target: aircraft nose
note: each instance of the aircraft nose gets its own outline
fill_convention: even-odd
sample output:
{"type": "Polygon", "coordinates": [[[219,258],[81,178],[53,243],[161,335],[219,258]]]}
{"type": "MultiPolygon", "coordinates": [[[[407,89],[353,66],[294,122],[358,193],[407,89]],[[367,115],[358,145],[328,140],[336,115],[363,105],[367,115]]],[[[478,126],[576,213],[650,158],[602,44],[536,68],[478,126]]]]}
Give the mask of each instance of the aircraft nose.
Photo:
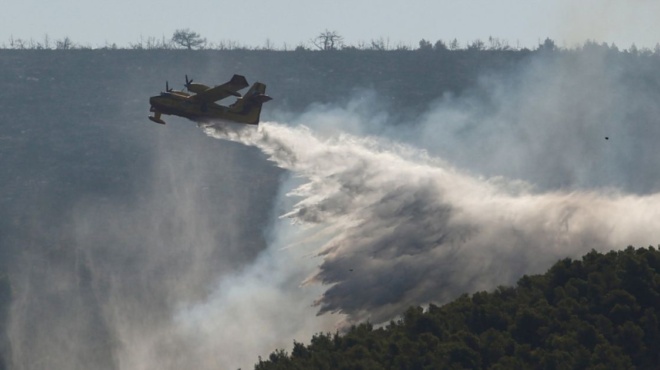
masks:
{"type": "Polygon", "coordinates": [[[158,96],[152,96],[154,97],[150,97],[149,102],[152,107],[158,108],[162,107],[161,98],[160,100],[158,96]]]}

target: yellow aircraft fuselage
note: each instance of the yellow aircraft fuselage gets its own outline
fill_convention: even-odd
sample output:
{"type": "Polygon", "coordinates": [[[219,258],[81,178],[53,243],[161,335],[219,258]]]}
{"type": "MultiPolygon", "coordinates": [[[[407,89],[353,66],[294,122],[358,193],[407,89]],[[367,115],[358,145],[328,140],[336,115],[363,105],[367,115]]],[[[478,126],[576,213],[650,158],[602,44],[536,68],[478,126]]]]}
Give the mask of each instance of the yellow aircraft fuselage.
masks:
{"type": "Polygon", "coordinates": [[[168,90],[157,96],[153,96],[149,100],[151,106],[150,111],[155,113],[149,119],[157,123],[166,124],[161,118],[161,114],[184,117],[197,122],[207,122],[217,120],[225,120],[247,124],[258,124],[263,103],[272,99],[265,94],[265,84],[255,83],[249,91],[243,97],[235,91],[236,87],[247,85],[242,76],[235,76],[230,82],[219,87],[211,88],[200,84],[187,83],[188,89],[198,94],[191,94],[181,91],[168,90]],[[226,96],[228,95],[238,96],[237,100],[229,106],[220,105],[212,101],[217,96],[226,96]],[[220,94],[207,98],[204,94],[212,92],[212,89],[216,89],[213,93],[220,94]],[[233,87],[229,85],[233,81],[237,86],[233,87]]]}
{"type": "Polygon", "coordinates": [[[150,97],[151,112],[159,112],[166,115],[174,115],[187,118],[194,121],[203,122],[219,119],[234,121],[249,124],[258,124],[259,120],[259,115],[257,110],[250,111],[240,111],[234,110],[230,107],[226,107],[215,103],[196,102],[171,92],[164,92],[157,96],[150,97]]]}

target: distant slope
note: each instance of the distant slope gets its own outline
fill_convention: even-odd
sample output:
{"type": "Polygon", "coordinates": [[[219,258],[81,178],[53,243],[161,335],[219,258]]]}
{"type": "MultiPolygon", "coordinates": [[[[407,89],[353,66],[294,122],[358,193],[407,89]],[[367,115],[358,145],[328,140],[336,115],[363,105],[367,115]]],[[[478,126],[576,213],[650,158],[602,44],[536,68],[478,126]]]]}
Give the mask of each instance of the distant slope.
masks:
{"type": "Polygon", "coordinates": [[[629,368],[656,369],[660,367],[660,251],[652,247],[636,249],[630,247],[625,250],[603,254],[593,251],[584,256],[581,261],[567,259],[557,262],[545,275],[525,276],[519,280],[516,287],[501,287],[492,293],[480,292],[471,296],[465,295],[442,307],[432,305],[425,311],[420,307],[413,307],[405,312],[402,319],[383,328],[375,329],[368,323],[354,327],[345,335],[320,334],[313,337],[309,345],[295,343],[292,353],[277,351],[255,366],[256,370],[287,369],[478,369],[625,369],[629,368]]]}
{"type": "MultiPolygon", "coordinates": [[[[181,88],[185,74],[207,84],[223,83],[234,73],[244,74],[250,82],[263,81],[274,99],[262,115],[263,120],[295,117],[324,104],[341,107],[372,90],[377,102],[367,99],[361,105],[378,105],[368,110],[387,113],[389,123],[400,123],[395,132],[403,137],[411,130],[399,130],[404,124],[413,129],[438,101],[460,113],[476,111],[475,118],[453,126],[444,117],[430,117],[432,138],[460,138],[448,149],[464,160],[496,158],[491,148],[509,148],[496,140],[494,147],[484,146],[481,133],[507,129],[482,119],[500,111],[511,112],[502,123],[516,120],[534,136],[555,144],[526,119],[530,116],[544,120],[567,110],[565,104],[546,105],[545,87],[554,87],[578,114],[558,116],[557,121],[580,128],[580,120],[592,117],[610,120],[620,131],[605,130],[578,148],[584,163],[586,179],[605,172],[603,184],[643,193],[656,190],[660,173],[657,164],[657,102],[660,98],[660,58],[655,54],[620,52],[606,47],[600,50],[542,52],[525,50],[390,51],[350,50],[331,51],[205,50],[0,50],[0,169],[0,369],[11,366],[11,357],[24,352],[26,361],[39,361],[54,344],[70,348],[49,326],[71,328],[64,315],[81,329],[75,339],[82,349],[102,347],[92,368],[116,368],[109,343],[119,343],[97,314],[104,302],[96,303],[97,297],[108,297],[105,283],[93,285],[100,293],[90,291],[89,281],[106,281],[102,273],[90,278],[90,267],[104,266],[121,276],[120,285],[130,291],[138,277],[149,284],[150,297],[171,298],[170,280],[161,278],[163,271],[178,277],[174,267],[201,275],[193,289],[181,290],[186,297],[204,294],[217,275],[239,270],[266,248],[264,237],[282,172],[271,165],[257,149],[207,139],[191,122],[174,118],[163,128],[148,121],[148,97],[164,89],[166,79],[173,88],[181,88]],[[493,99],[480,84],[497,75],[515,91],[525,91],[521,70],[528,70],[535,59],[542,59],[541,68],[532,70],[530,84],[540,87],[519,119],[520,98],[493,99]],[[182,225],[200,241],[209,240],[223,244],[194,261],[205,261],[205,269],[187,268],[186,259],[203,254],[189,236],[171,225],[182,225]],[[578,99],[582,93],[601,92],[583,81],[600,81],[611,74],[616,90],[595,104],[578,99]],[[172,253],[148,269],[135,251],[154,256],[166,244],[186,258],[172,253]],[[10,306],[27,318],[12,329],[25,337],[11,338],[10,306]],[[191,217],[214,226],[204,234],[193,233],[202,222],[187,222],[191,217]],[[602,144],[608,135],[606,157],[600,157],[594,142],[602,144]],[[67,289],[53,283],[53,276],[62,277],[67,289]],[[481,155],[477,148],[487,148],[489,156],[481,155]],[[461,147],[477,153],[467,157],[461,147]],[[478,145],[472,145],[468,138],[478,138],[478,145]],[[44,320],[44,311],[55,320],[44,320]],[[144,224],[154,218],[162,221],[144,224]]],[[[538,167],[552,179],[549,188],[574,184],[574,175],[538,167]]],[[[175,305],[140,306],[143,313],[156,309],[167,313],[175,305]]],[[[574,152],[562,150],[553,163],[566,163],[574,152]]],[[[561,136],[581,142],[582,136],[559,130],[561,136]]],[[[76,354],[58,350],[67,361],[77,362],[76,354]]],[[[544,164],[551,156],[541,151],[544,164]]],[[[135,294],[136,302],[147,295],[135,294]]],[[[51,364],[52,369],[70,367],[51,364]]]]}

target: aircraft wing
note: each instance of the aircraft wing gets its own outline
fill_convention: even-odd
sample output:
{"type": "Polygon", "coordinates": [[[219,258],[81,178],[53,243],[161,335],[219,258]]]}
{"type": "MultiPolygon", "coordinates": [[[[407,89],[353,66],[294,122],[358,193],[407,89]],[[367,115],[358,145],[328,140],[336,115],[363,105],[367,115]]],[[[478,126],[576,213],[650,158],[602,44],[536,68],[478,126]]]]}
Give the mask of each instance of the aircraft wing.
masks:
{"type": "Polygon", "coordinates": [[[241,96],[237,91],[249,86],[244,76],[240,75],[234,75],[231,80],[225,83],[196,94],[190,98],[196,101],[209,103],[224,99],[229,96],[235,96],[239,97],[241,96]]]}

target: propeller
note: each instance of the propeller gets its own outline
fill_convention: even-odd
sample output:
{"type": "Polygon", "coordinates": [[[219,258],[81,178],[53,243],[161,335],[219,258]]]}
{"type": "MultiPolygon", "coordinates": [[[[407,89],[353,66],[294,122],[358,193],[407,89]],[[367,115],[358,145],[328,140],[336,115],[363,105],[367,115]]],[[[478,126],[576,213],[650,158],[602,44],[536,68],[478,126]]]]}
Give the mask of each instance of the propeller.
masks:
{"type": "Polygon", "coordinates": [[[186,82],[184,86],[187,88],[192,84],[193,80],[194,79],[189,79],[186,73],[185,78],[185,80],[186,82]]]}
{"type": "Polygon", "coordinates": [[[169,85],[167,80],[166,82],[166,92],[171,92],[172,90],[173,89],[169,88],[169,85]]]}

